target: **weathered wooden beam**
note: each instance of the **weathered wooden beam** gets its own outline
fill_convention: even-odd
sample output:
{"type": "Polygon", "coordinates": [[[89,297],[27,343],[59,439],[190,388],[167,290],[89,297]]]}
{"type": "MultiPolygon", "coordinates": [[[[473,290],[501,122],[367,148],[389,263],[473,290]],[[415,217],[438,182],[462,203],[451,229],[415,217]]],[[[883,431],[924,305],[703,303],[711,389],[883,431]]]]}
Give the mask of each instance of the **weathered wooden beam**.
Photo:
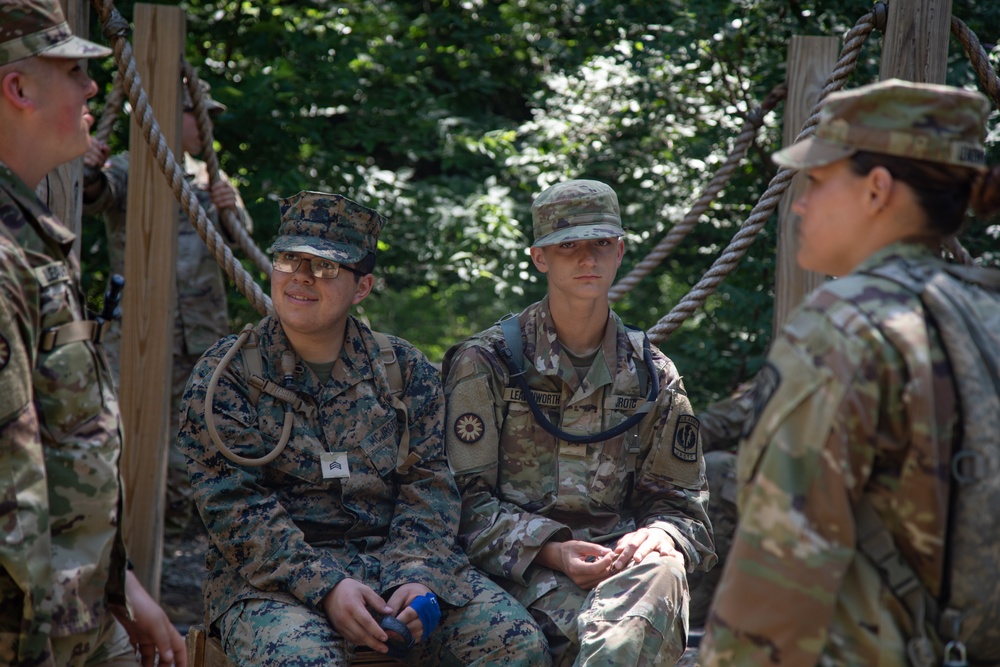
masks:
{"type": "MultiPolygon", "coordinates": [[[[787,146],[793,143],[807,120],[837,60],[840,42],[838,37],[797,36],[792,38],[788,51],[786,81],[788,88],[783,119],[783,145],[787,146]]],[[[824,280],[825,276],[799,268],[796,259],[798,249],[797,228],[800,217],[790,209],[805,188],[806,178],[804,173],[800,172],[794,176],[779,205],[775,295],[773,330],[776,335],[781,329],[789,315],[803,300],[805,296],[824,280]]]]}
{"type": "MultiPolygon", "coordinates": [[[[122,468],[126,494],[125,535],[137,576],[154,599],[158,599],[162,566],[162,550],[172,368],[173,325],[176,314],[175,280],[179,205],[133,115],[130,137],[130,163],[127,205],[125,281],[123,311],[120,384],[125,440],[122,468]]],[[[136,66],[166,142],[176,156],[181,156],[181,111],[180,64],[185,42],[186,18],[179,7],[139,3],[135,5],[133,44],[136,66]]]]}

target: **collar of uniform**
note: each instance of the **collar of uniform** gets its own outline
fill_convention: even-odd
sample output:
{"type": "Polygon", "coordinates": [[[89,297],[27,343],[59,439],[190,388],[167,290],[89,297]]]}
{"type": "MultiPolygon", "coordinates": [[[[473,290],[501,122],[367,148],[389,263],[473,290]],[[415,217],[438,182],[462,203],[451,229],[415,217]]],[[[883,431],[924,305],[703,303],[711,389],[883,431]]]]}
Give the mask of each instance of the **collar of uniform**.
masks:
{"type": "Polygon", "coordinates": [[[575,399],[588,395],[601,386],[612,384],[614,378],[612,370],[617,367],[618,334],[620,330],[624,336],[624,326],[614,312],[610,311],[601,348],[601,354],[596,357],[587,375],[582,383],[578,378],[575,370],[566,355],[562,353],[562,346],[558,341],[549,304],[549,297],[547,296],[531,308],[530,317],[523,324],[528,345],[533,345],[532,361],[536,370],[543,375],[557,376],[574,391],[575,399]]]}
{"type": "Polygon", "coordinates": [[[879,249],[860,263],[851,273],[858,273],[863,272],[897,259],[914,260],[939,260],[938,256],[924,244],[904,241],[899,241],[879,249]]]}
{"type": "Polygon", "coordinates": [[[50,241],[60,247],[68,258],[76,237],[39,199],[35,191],[30,188],[4,163],[0,162],[0,186],[7,190],[20,207],[25,211],[26,215],[37,220],[43,233],[47,238],[42,241],[50,241]]]}

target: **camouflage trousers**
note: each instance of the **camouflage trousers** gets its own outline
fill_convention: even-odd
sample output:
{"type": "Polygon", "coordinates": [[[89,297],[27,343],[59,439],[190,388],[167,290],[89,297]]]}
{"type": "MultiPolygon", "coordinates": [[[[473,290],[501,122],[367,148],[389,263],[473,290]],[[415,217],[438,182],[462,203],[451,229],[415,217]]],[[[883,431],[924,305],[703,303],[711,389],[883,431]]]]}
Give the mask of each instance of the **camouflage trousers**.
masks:
{"type": "Polygon", "coordinates": [[[89,632],[60,637],[52,637],[51,642],[57,667],[131,667],[141,664],[131,645],[126,631],[113,617],[100,626],[89,632]]]}
{"type": "MultiPolygon", "coordinates": [[[[476,570],[470,568],[467,575],[472,583],[474,596],[466,605],[457,608],[442,603],[439,626],[431,636],[413,647],[404,660],[409,665],[543,667],[550,664],[545,638],[525,610],[513,597],[476,570]]],[[[272,599],[245,599],[234,604],[217,623],[225,650],[233,664],[242,667],[334,667],[350,664],[355,648],[335,631],[323,612],[314,608],[272,599]]]]}
{"type": "Polygon", "coordinates": [[[555,665],[559,667],[576,666],[636,666],[673,665],[685,650],[688,631],[688,585],[683,556],[661,556],[654,553],[639,563],[611,576],[589,592],[579,588],[564,573],[556,572],[558,586],[530,604],[528,608],[547,636],[555,665]]]}
{"type": "MultiPolygon", "coordinates": [[[[107,621],[90,631],[61,637],[40,638],[39,648],[43,653],[38,664],[59,667],[130,667],[140,665],[125,630],[112,616],[107,621]]],[[[0,665],[18,665],[18,644],[21,637],[19,619],[10,614],[20,612],[20,602],[11,605],[12,598],[4,596],[0,612],[0,665]]]]}
{"type": "Polygon", "coordinates": [[[698,571],[689,575],[689,582],[691,593],[690,622],[692,627],[704,627],[715,591],[721,577],[725,562],[732,544],[737,522],[736,493],[736,454],[723,451],[713,451],[705,454],[706,470],[710,494],[707,510],[713,529],[715,548],[718,558],[716,565],[708,572],[698,571]]]}

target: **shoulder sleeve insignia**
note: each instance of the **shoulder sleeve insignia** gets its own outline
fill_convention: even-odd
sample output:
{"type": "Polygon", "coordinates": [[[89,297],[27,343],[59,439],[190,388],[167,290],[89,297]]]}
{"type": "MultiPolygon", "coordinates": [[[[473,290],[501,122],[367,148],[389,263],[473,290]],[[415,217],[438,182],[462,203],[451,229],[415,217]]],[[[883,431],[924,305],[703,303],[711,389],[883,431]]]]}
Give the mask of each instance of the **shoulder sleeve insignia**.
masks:
{"type": "Polygon", "coordinates": [[[482,418],[475,414],[471,413],[464,413],[455,420],[454,427],[454,432],[458,439],[463,442],[469,444],[473,444],[481,439],[485,431],[485,426],[482,418]]]}
{"type": "Polygon", "coordinates": [[[697,460],[698,454],[698,443],[700,424],[699,420],[694,416],[685,414],[678,417],[672,444],[672,452],[675,457],[686,462],[693,462],[697,460]]]}
{"type": "Polygon", "coordinates": [[[752,395],[753,393],[752,407],[749,415],[743,426],[741,437],[748,438],[770,400],[781,384],[781,375],[777,368],[769,362],[765,362],[753,380],[752,395]]]}

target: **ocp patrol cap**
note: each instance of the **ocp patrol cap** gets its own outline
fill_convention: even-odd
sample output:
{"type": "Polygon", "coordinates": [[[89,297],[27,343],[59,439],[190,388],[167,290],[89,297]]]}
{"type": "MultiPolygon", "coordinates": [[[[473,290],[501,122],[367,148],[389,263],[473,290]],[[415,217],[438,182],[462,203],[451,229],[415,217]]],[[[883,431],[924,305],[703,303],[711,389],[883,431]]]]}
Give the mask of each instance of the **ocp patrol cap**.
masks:
{"type": "Polygon", "coordinates": [[[355,263],[376,252],[378,237],[386,222],[385,218],[377,212],[340,195],[307,191],[303,191],[291,197],[280,200],[281,223],[278,236],[267,252],[303,252],[341,263],[355,263]]]}
{"type": "Polygon", "coordinates": [[[619,237],[624,236],[617,196],[611,186],[599,181],[578,179],[552,185],[537,196],[531,207],[533,226],[534,247],[550,246],[570,241],[619,237]]]}
{"type": "Polygon", "coordinates": [[[73,35],[64,15],[58,0],[3,0],[0,4],[0,66],[33,56],[56,58],[79,59],[105,57],[111,54],[111,49],[73,35]]]}
{"type": "Polygon", "coordinates": [[[954,87],[891,79],[850,90],[831,94],[822,105],[819,122],[812,135],[774,154],[772,159],[780,165],[800,169],[819,167],[863,151],[979,169],[985,168],[985,125],[991,106],[983,94],[954,87]]]}

